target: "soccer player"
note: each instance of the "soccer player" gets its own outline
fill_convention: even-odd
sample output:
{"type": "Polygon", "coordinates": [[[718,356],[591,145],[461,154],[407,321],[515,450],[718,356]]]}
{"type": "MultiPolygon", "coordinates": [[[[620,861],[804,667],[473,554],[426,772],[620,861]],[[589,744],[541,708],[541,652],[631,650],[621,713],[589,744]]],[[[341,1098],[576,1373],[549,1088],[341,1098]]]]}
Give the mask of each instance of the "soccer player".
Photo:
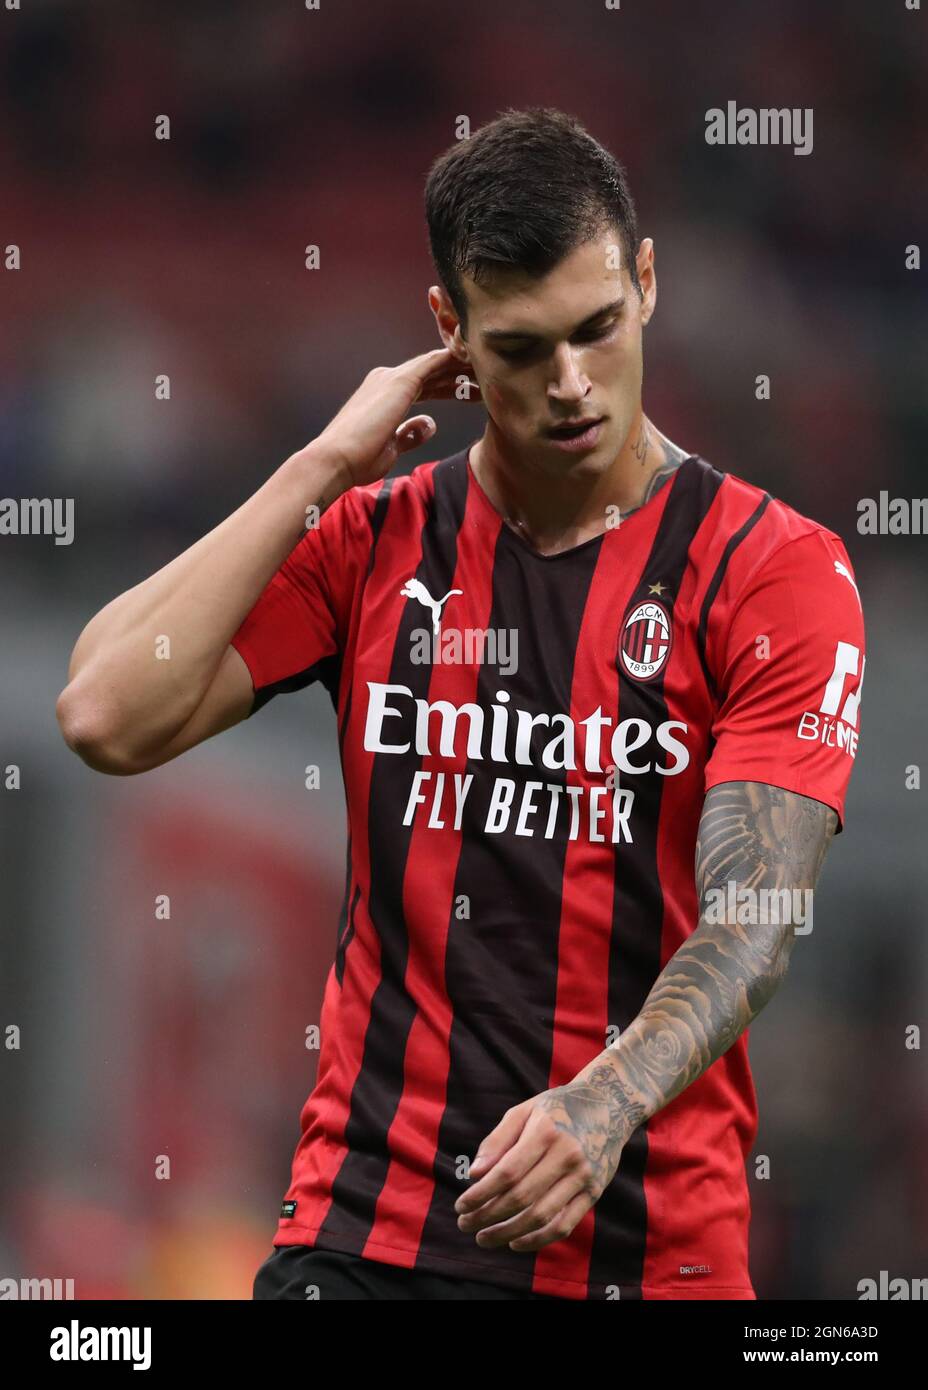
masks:
{"type": "Polygon", "coordinates": [[[103,608],[79,636],[57,712],[66,741],[93,768],[124,775],[155,767],[318,678],[334,703],[348,808],[349,870],[340,929],[323,1005],[320,1061],[270,1255],[255,1279],[254,1297],[750,1299],[747,1161],[758,1125],[746,1030],[783,981],[796,937],[812,929],[811,897],[831,836],[840,829],[856,745],[865,649],[860,597],[840,538],[769,495],[671,442],[642,411],[642,336],[657,304],[653,242],[640,239],[623,167],[573,118],[545,107],[506,113],[443,154],[428,173],[425,210],[439,283],[427,292],[443,346],[395,367],[375,367],[320,435],[285,461],[247,503],[168,565],[103,608]],[[483,432],[467,449],[388,478],[398,456],[432,437],[436,423],[414,405],[455,395],[486,413],[483,432]],[[154,660],[156,634],[172,636],[172,660],[154,660]]]}

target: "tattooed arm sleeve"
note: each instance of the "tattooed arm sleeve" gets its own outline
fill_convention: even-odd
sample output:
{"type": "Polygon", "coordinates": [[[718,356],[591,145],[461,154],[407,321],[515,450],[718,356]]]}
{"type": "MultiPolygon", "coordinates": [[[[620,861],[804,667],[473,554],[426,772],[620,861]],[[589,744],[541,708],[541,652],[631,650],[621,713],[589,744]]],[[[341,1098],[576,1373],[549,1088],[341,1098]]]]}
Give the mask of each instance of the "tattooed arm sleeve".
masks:
{"type": "Polygon", "coordinates": [[[623,1144],[640,1123],[669,1103],[725,1052],[770,1000],[785,975],[795,938],[794,923],[768,920],[788,914],[763,911],[773,895],[758,890],[813,890],[838,818],[834,810],[820,802],[764,783],[730,782],[713,786],[706,795],[697,839],[696,878],[701,910],[698,926],[660,973],[640,1012],[615,1044],[603,1051],[574,1081],[589,1083],[608,1096],[612,1143],[623,1144]],[[718,906],[734,900],[729,885],[753,891],[742,900],[760,905],[760,910],[727,913],[718,906]],[[739,923],[737,917],[750,917],[750,924],[739,923]]]}

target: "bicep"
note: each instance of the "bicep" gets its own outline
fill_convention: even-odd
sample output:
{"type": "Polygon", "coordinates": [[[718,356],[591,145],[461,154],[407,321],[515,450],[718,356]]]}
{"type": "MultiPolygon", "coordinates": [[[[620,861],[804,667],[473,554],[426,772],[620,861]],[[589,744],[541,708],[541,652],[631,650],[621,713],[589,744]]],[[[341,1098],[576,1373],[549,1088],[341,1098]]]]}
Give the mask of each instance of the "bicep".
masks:
{"type": "Polygon", "coordinates": [[[705,796],[696,847],[696,883],[701,899],[710,888],[722,887],[732,880],[742,887],[753,889],[813,889],[829,844],[837,828],[838,818],[834,809],[821,801],[769,784],[751,781],[732,781],[713,785],[705,796]]]}
{"type": "Polygon", "coordinates": [[[811,894],[839,819],[833,808],[819,801],[764,782],[736,781],[715,784],[706,794],[696,843],[696,880],[701,920],[688,945],[699,939],[711,950],[716,969],[743,982],[752,1017],[762,1007],[785,973],[797,934],[809,930],[811,894]]]}

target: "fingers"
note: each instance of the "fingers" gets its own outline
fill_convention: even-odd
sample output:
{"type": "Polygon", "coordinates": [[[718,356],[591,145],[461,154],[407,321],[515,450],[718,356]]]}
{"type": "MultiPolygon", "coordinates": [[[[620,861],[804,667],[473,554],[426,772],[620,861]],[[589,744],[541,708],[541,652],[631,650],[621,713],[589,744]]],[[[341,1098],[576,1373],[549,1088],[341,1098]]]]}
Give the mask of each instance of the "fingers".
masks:
{"type": "Polygon", "coordinates": [[[527,1173],[502,1193],[468,1214],[459,1217],[458,1226],[464,1233],[476,1234],[478,1246],[484,1244],[480,1236],[493,1236],[492,1244],[505,1244],[512,1238],[547,1222],[585,1185],[585,1175],[578,1164],[565,1160],[565,1150],[549,1148],[527,1173]],[[533,1219],[532,1214],[536,1207],[544,1207],[543,1219],[533,1219]]]}
{"type": "Polygon", "coordinates": [[[442,348],[424,354],[403,365],[402,370],[412,369],[412,374],[419,388],[414,400],[445,399],[458,399],[466,401],[481,401],[480,389],[467,363],[454,355],[449,349],[442,348]]]}
{"type": "Polygon", "coordinates": [[[566,1237],[583,1214],[593,1203],[593,1195],[571,1175],[564,1175],[535,1201],[507,1220],[499,1222],[478,1232],[475,1239],[479,1249],[498,1248],[508,1245],[518,1250],[532,1248],[566,1237]],[[526,1242],[538,1240],[530,1246],[526,1242]],[[568,1220],[569,1213],[574,1220],[568,1220]]]}
{"type": "Polygon", "coordinates": [[[397,453],[401,454],[416,448],[424,443],[436,433],[437,427],[434,419],[426,415],[418,415],[403,422],[395,432],[394,437],[397,453]]]}
{"type": "MultiPolygon", "coordinates": [[[[550,1115],[533,1109],[516,1143],[494,1160],[492,1169],[456,1202],[459,1229],[474,1236],[480,1248],[496,1248],[508,1245],[515,1250],[533,1250],[566,1237],[596,1199],[588,1161],[578,1141],[555,1124],[550,1115]]],[[[484,1142],[489,1150],[499,1131],[511,1126],[521,1107],[512,1115],[507,1115],[497,1130],[484,1142]]]]}
{"type": "Polygon", "coordinates": [[[593,1204],[589,1192],[583,1191],[574,1196],[555,1217],[544,1226],[528,1234],[511,1240],[511,1247],[515,1252],[534,1251],[570,1235],[593,1204]]]}
{"type": "Polygon", "coordinates": [[[434,374],[445,370],[449,364],[457,360],[448,348],[441,347],[418,355],[399,365],[395,370],[403,375],[412,377],[421,385],[434,374]]]}
{"type": "MultiPolygon", "coordinates": [[[[523,1104],[508,1113],[500,1123],[486,1138],[480,1147],[493,1167],[461,1195],[455,1204],[455,1210],[460,1214],[471,1212],[506,1191],[537,1163],[549,1145],[551,1135],[536,1124],[530,1125],[525,1122],[532,1117],[532,1111],[523,1104]]],[[[471,1175],[481,1160],[475,1159],[471,1167],[471,1175]]]]}
{"type": "Polygon", "coordinates": [[[424,377],[430,371],[441,365],[449,359],[454,359],[454,355],[450,349],[443,346],[429,350],[410,359],[403,364],[403,368],[412,368],[418,372],[424,377]]]}
{"type": "Polygon", "coordinates": [[[421,387],[418,399],[451,399],[480,402],[482,398],[480,388],[466,364],[457,359],[453,359],[448,363],[441,367],[427,378],[421,387]]]}
{"type": "Polygon", "coordinates": [[[425,385],[417,399],[422,400],[452,399],[479,404],[483,399],[478,383],[467,374],[467,369],[455,363],[453,376],[430,382],[425,385]]]}

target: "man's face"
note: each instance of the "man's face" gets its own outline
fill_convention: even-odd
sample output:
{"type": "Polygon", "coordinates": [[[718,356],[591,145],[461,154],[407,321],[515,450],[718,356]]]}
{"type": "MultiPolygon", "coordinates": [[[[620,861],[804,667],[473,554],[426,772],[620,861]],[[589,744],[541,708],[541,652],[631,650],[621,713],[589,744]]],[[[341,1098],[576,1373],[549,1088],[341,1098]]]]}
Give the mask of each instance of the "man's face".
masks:
{"type": "Polygon", "coordinates": [[[628,436],[640,406],[642,378],[642,328],[652,315],[656,294],[651,240],[642,242],[636,262],[644,298],[640,298],[621,256],[618,234],[612,231],[575,249],[542,279],[533,279],[517,271],[499,271],[481,286],[465,275],[463,282],[469,305],[467,339],[462,338],[458,317],[441,287],[433,287],[429,297],[445,345],[470,366],[493,424],[512,452],[553,475],[601,472],[610,466],[628,436]],[[594,437],[569,448],[550,432],[566,422],[604,418],[594,437]]]}

